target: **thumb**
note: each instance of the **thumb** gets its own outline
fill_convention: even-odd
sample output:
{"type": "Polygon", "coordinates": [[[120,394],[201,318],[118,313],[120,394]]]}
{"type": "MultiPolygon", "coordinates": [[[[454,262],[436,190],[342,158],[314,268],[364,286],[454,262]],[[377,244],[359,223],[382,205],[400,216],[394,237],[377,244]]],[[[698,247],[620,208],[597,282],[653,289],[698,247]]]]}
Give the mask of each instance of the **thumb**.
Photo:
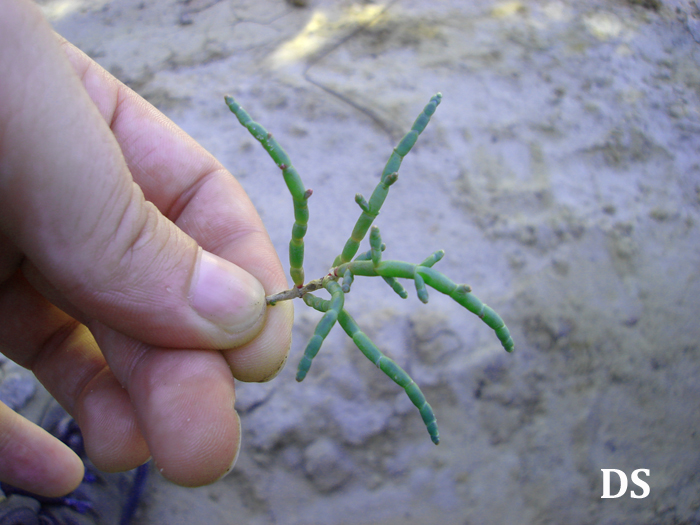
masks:
{"type": "MultiPolygon", "coordinates": [[[[31,2],[9,2],[0,20],[0,69],[4,74],[0,87],[0,209],[0,232],[8,238],[12,248],[25,256],[24,269],[28,279],[53,302],[81,320],[96,319],[121,332],[145,342],[162,346],[224,348],[240,345],[256,336],[263,324],[265,311],[264,287],[245,270],[202,249],[146,199],[130,173],[116,139],[60,49],[48,24],[31,2]]],[[[190,200],[198,197],[191,189],[190,200]]]]}

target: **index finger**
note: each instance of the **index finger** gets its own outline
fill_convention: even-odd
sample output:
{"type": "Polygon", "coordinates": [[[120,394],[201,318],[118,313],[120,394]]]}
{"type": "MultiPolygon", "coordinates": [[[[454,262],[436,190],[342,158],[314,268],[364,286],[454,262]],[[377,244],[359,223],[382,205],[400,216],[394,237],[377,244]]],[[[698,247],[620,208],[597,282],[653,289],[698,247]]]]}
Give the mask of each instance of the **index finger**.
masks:
{"type": "MultiPolygon", "coordinates": [[[[257,278],[268,295],[287,288],[287,283],[281,264],[262,222],[251,201],[239,183],[214,157],[154,107],[111,75],[80,50],[59,36],[68,58],[90,97],[115,136],[134,180],[141,188],[146,198],[204,249],[236,264],[257,278]]],[[[262,332],[252,341],[239,348],[223,352],[236,377],[242,380],[257,381],[270,379],[281,369],[291,343],[291,327],[293,320],[293,310],[291,304],[281,304],[268,309],[268,318],[262,332]]]]}

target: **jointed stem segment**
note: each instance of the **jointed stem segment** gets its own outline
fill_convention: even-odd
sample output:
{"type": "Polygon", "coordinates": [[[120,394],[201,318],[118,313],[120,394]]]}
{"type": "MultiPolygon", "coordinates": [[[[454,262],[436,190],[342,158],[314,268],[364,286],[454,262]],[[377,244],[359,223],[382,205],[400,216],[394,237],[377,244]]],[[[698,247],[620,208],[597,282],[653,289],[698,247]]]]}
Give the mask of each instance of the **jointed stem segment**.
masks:
{"type": "MultiPolygon", "coordinates": [[[[362,332],[356,322],[345,309],[341,309],[338,318],[338,322],[347,334],[366,357],[396,383],[404,389],[412,402],[418,409],[427,428],[432,441],[437,445],[440,441],[438,428],[435,416],[431,406],[418,386],[406,372],[394,361],[383,354],[367,335],[362,332]]],[[[330,310],[332,301],[324,300],[308,293],[304,298],[304,302],[309,306],[326,313],[330,310]]]]}
{"type": "Polygon", "coordinates": [[[393,151],[384,168],[377,186],[368,203],[360,194],[356,194],[356,202],[360,205],[362,212],[341,254],[335,259],[333,266],[348,262],[353,258],[373,221],[377,216],[388,194],[389,188],[398,179],[398,172],[403,159],[412,148],[420,134],[424,130],[442,99],[441,93],[437,93],[429,102],[415,121],[410,131],[406,134],[393,151]]]}
{"type": "MultiPolygon", "coordinates": [[[[378,276],[396,279],[397,278],[413,279],[416,284],[417,293],[423,302],[427,302],[427,292],[424,285],[428,285],[436,290],[450,297],[462,306],[482,319],[495,333],[506,351],[512,352],[514,348],[514,343],[509,331],[502,318],[490,307],[485,304],[477,297],[471,293],[471,288],[465,284],[457,284],[440,272],[422,263],[418,265],[402,261],[383,260],[376,265],[371,261],[356,260],[336,267],[331,271],[339,275],[348,270],[355,276],[378,276]],[[424,294],[425,301],[420,295],[424,294]]],[[[433,263],[434,255],[425,260],[433,263]]]]}
{"type": "Polygon", "coordinates": [[[344,307],[344,295],[349,292],[355,276],[381,277],[400,297],[407,298],[407,292],[397,279],[413,279],[419,299],[425,304],[429,300],[427,285],[448,296],[483,320],[495,333],[506,351],[512,352],[514,348],[513,340],[503,320],[496,312],[473,295],[469,286],[455,283],[443,274],[431,268],[445,255],[441,249],[418,264],[381,259],[384,248],[378,227],[372,225],[386,198],[390,186],[397,181],[400,164],[427,125],[442,97],[438,92],[430,101],[392,153],[369,200],[357,193],[355,199],[362,212],[341,254],[336,259],[327,276],[304,284],[303,260],[304,256],[304,238],[308,222],[307,200],[312,191],[304,189],[300,176],[293,167],[287,154],[266,129],[256,122],[228,95],[224,100],[238,119],[262,145],[281,170],[285,181],[293,199],[295,219],[289,249],[290,273],[296,287],[267,297],[267,304],[272,305],[279,301],[302,298],[307,305],[324,313],[308,343],[298,367],[296,380],[303,381],[324,340],[337,321],[363,354],[403,389],[420,412],[432,440],[435,444],[439,444],[439,434],[435,414],[418,386],[400,366],[381,352],[360,328],[344,307]],[[355,257],[360,243],[370,230],[370,250],[355,257]],[[331,294],[331,300],[324,300],[311,294],[322,287],[331,294]],[[337,281],[342,278],[342,285],[337,281]]]}
{"type": "Polygon", "coordinates": [[[304,245],[303,238],[307,230],[309,215],[307,201],[313,191],[305,189],[301,178],[296,170],[292,165],[289,157],[273,136],[260,124],[252,120],[249,114],[230,96],[225,96],[225,101],[231,111],[235,114],[239,121],[261,144],[273,160],[282,171],[284,180],[293,199],[295,222],[293,226],[289,248],[290,274],[296,287],[301,287],[304,283],[304,272],[303,268],[304,252],[304,245]]]}
{"type": "Polygon", "coordinates": [[[299,364],[296,379],[298,381],[302,381],[305,377],[311,365],[313,359],[318,352],[324,339],[325,339],[336,322],[344,304],[344,294],[339,284],[335,281],[330,280],[324,283],[324,288],[331,293],[331,299],[323,316],[316,327],[314,334],[308,343],[303,356],[299,364]]]}

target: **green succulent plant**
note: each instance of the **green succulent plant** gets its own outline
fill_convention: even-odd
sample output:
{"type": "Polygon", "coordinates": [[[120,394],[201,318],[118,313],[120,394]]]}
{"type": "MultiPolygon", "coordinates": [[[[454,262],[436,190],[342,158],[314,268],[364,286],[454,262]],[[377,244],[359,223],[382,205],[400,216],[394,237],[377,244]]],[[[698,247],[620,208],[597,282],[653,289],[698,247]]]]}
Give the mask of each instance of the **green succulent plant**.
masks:
{"type": "Polygon", "coordinates": [[[361,209],[361,213],[346,243],[327,274],[321,278],[304,283],[304,240],[309,218],[308,200],[313,191],[306,188],[287,154],[272,135],[260,124],[252,120],[249,114],[230,96],[225,96],[225,102],[241,123],[260,143],[280,169],[294,204],[294,221],[289,248],[290,275],[295,287],[265,298],[270,307],[281,301],[301,298],[306,305],[323,313],[299,363],[296,378],[298,382],[304,379],[323,342],[337,322],[364,355],[404,390],[419,411],[433,442],[438,445],[440,439],[436,417],[424,394],[410,376],[394,361],[383,354],[358,325],[345,308],[345,295],[350,292],[355,276],[380,277],[402,298],[409,296],[398,279],[413,280],[418,298],[424,303],[429,302],[428,286],[446,295],[477,316],[494,331],[506,351],[513,352],[514,342],[506,325],[501,316],[475,296],[468,285],[457,284],[433,267],[444,256],[444,250],[436,251],[419,264],[390,260],[382,260],[383,244],[378,227],[372,225],[379,213],[392,185],[397,181],[399,169],[404,158],[414,145],[442,100],[442,96],[439,92],[433,97],[416,119],[411,129],[394,149],[383,170],[380,179],[369,200],[357,193],[355,200],[361,209]],[[370,250],[356,256],[360,245],[369,231],[370,250]],[[312,293],[321,289],[326,289],[332,298],[324,300],[312,293]]]}

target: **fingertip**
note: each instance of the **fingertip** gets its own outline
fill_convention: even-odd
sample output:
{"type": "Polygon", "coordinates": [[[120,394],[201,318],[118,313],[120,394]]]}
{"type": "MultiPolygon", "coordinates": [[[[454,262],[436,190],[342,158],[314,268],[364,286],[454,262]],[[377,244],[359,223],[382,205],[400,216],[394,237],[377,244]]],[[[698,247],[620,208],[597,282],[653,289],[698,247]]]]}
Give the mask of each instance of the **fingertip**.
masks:
{"type": "Polygon", "coordinates": [[[234,409],[235,399],[234,382],[227,365],[218,352],[181,350],[176,352],[154,349],[141,362],[138,370],[134,372],[130,388],[130,395],[141,400],[137,407],[137,417],[152,454],[157,469],[166,479],[181,486],[194,487],[210,484],[223,477],[232,467],[240,448],[240,421],[234,409]]]}
{"type": "Polygon", "coordinates": [[[46,456],[51,456],[55,459],[53,463],[47,470],[46,476],[41,479],[37,480],[37,484],[30,490],[34,493],[48,497],[57,497],[66,495],[76,490],[83,480],[85,472],[85,465],[79,456],[65,444],[54,438],[53,443],[54,451],[46,450],[46,456]]]}
{"type": "Polygon", "coordinates": [[[109,369],[105,369],[88,383],[76,404],[76,418],[81,429],[87,455],[97,468],[106,472],[118,472],[130,470],[148,461],[151,453],[139,428],[135,413],[128,394],[122,387],[109,369]]]}
{"type": "Polygon", "coordinates": [[[0,480],[18,488],[46,497],[58,497],[70,493],[81,484],[84,474],[84,463],[70,448],[43,429],[28,421],[0,402],[0,480]]]}
{"type": "Polygon", "coordinates": [[[235,418],[237,425],[237,433],[238,437],[236,450],[231,462],[219,478],[214,481],[222,479],[232,472],[238,460],[240,453],[242,441],[242,433],[241,422],[240,417],[237,412],[234,412],[235,418]]]}
{"type": "Polygon", "coordinates": [[[266,382],[272,380],[283,369],[287,359],[291,345],[291,331],[294,313],[293,306],[290,301],[285,301],[272,306],[267,306],[267,321],[263,330],[254,340],[237,348],[226,350],[222,352],[231,369],[234,377],[242,382],[266,382]]]}
{"type": "MultiPolygon", "coordinates": [[[[182,435],[177,438],[173,435],[173,441],[179,441],[180,445],[176,450],[161,449],[159,454],[154,455],[154,463],[161,475],[168,480],[180,486],[193,488],[211,484],[225,477],[234,467],[239,455],[241,446],[241,429],[240,420],[237,413],[233,412],[235,420],[234,424],[228,426],[227,431],[223,434],[209,436],[209,440],[205,444],[200,437],[201,432],[194,432],[188,435],[182,435]]],[[[218,426],[223,427],[221,421],[218,426]]]]}
{"type": "Polygon", "coordinates": [[[275,379],[284,368],[289,356],[288,352],[284,354],[282,361],[279,362],[279,366],[269,375],[264,377],[255,382],[265,383],[275,379]]]}
{"type": "Polygon", "coordinates": [[[54,478],[49,474],[45,479],[48,486],[44,491],[40,486],[31,491],[49,497],[56,497],[68,494],[76,490],[83,480],[85,473],[85,465],[79,456],[65,444],[57,440],[54,441],[55,449],[54,456],[56,460],[53,467],[54,478]]]}

